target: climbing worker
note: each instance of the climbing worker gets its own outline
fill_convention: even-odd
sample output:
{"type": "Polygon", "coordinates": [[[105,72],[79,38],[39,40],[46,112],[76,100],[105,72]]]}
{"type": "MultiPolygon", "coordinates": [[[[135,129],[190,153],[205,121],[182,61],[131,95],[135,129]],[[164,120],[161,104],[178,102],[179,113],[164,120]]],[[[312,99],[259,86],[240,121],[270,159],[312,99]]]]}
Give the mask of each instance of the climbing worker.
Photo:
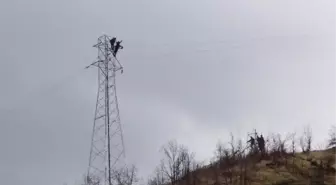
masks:
{"type": "Polygon", "coordinates": [[[113,53],[115,48],[116,37],[114,37],[110,40],[111,50],[113,53]]]}
{"type": "Polygon", "coordinates": [[[121,41],[117,41],[116,44],[113,55],[114,55],[115,58],[116,56],[116,55],[119,49],[123,49],[123,46],[120,45],[122,41],[121,39],[121,41]]]}
{"type": "Polygon", "coordinates": [[[250,135],[250,140],[247,142],[250,142],[250,146],[252,150],[255,144],[255,139],[251,136],[250,135]]]}
{"type": "Polygon", "coordinates": [[[262,133],[259,138],[258,136],[258,145],[261,153],[262,152],[263,154],[265,147],[265,141],[262,135],[262,133]]]}

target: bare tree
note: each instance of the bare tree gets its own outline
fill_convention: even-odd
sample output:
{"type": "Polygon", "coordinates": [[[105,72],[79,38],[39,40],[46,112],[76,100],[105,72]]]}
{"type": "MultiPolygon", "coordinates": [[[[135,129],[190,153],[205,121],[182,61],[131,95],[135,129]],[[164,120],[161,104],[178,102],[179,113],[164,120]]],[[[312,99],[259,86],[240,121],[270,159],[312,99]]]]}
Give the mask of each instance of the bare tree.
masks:
{"type": "Polygon", "coordinates": [[[331,147],[336,147],[336,126],[333,125],[329,130],[329,137],[328,144],[328,148],[331,147]]]}
{"type": "Polygon", "coordinates": [[[296,141],[295,137],[296,139],[295,135],[296,137],[296,133],[292,133],[291,136],[291,151],[292,155],[294,155],[296,151],[296,142],[294,141],[296,141]]]}
{"type": "Polygon", "coordinates": [[[271,145],[270,146],[269,157],[270,157],[272,161],[271,165],[274,165],[287,164],[288,155],[287,150],[288,150],[287,143],[291,138],[292,140],[292,152],[295,151],[295,143],[294,134],[286,134],[288,135],[284,138],[282,138],[280,134],[272,134],[272,137],[270,137],[270,141],[271,145]]]}
{"type": "MultiPolygon", "coordinates": [[[[240,170],[240,174],[238,173],[234,173],[235,169],[234,171],[235,166],[241,164],[245,156],[244,157],[244,152],[241,139],[237,140],[236,141],[232,133],[230,134],[231,140],[229,141],[230,147],[230,151],[229,155],[227,152],[225,157],[226,159],[225,166],[224,170],[227,176],[226,181],[227,184],[233,184],[234,178],[235,178],[234,175],[235,174],[238,176],[236,177],[241,176],[242,172],[242,167],[240,170]]],[[[240,165],[241,167],[243,166],[241,165],[240,165]]]]}
{"type": "Polygon", "coordinates": [[[161,160],[161,170],[170,181],[171,184],[174,185],[183,177],[189,174],[191,167],[191,166],[193,159],[193,154],[189,153],[188,149],[184,146],[182,145],[178,145],[176,141],[174,140],[169,142],[163,148],[162,147],[165,158],[161,160]]]}
{"type": "Polygon", "coordinates": [[[272,153],[276,152],[280,154],[281,153],[285,153],[286,151],[286,143],[287,139],[282,139],[280,134],[273,134],[271,140],[272,144],[271,147],[271,151],[272,153]]]}
{"type": "Polygon", "coordinates": [[[180,159],[182,162],[182,169],[183,174],[182,174],[183,176],[187,175],[191,172],[193,163],[194,161],[194,153],[190,153],[188,149],[188,148],[184,147],[186,146],[181,146],[180,151],[180,159]]]}
{"type": "MultiPolygon", "coordinates": [[[[247,184],[248,179],[247,178],[247,154],[249,153],[245,153],[244,149],[242,149],[238,156],[239,173],[237,173],[238,177],[237,180],[239,180],[239,184],[242,185],[247,184]]],[[[244,147],[247,148],[247,147],[248,146],[244,147]]],[[[242,147],[242,142],[241,145],[242,147]]]]}
{"type": "Polygon", "coordinates": [[[84,176],[84,185],[101,185],[101,179],[99,177],[93,176],[84,176]]]}
{"type": "Polygon", "coordinates": [[[161,162],[161,168],[163,172],[164,172],[166,176],[170,181],[172,185],[174,185],[178,180],[178,179],[181,175],[181,171],[182,163],[179,159],[179,149],[178,145],[176,141],[169,141],[167,145],[163,147],[163,151],[165,156],[165,159],[162,159],[161,162]]]}
{"type": "Polygon", "coordinates": [[[237,140],[236,141],[232,133],[230,133],[230,138],[231,140],[229,142],[231,149],[231,155],[234,160],[235,160],[238,155],[240,155],[241,151],[242,153],[243,151],[242,152],[243,148],[241,139],[237,140]]]}
{"type": "Polygon", "coordinates": [[[239,155],[240,151],[241,153],[243,148],[242,146],[242,142],[243,141],[239,140],[236,141],[232,133],[230,135],[230,141],[228,142],[230,147],[231,148],[226,148],[224,144],[220,141],[217,143],[215,153],[215,157],[218,161],[222,160],[223,157],[228,157],[234,159],[239,155]]]}
{"type": "Polygon", "coordinates": [[[209,166],[209,168],[213,174],[215,182],[215,185],[219,184],[220,170],[220,161],[219,161],[215,159],[216,160],[212,160],[209,166]]]}
{"type": "Polygon", "coordinates": [[[245,157],[242,142],[241,140],[235,140],[235,139],[232,133],[230,135],[230,141],[228,142],[229,146],[227,149],[224,144],[219,141],[216,146],[215,155],[215,160],[212,164],[211,168],[213,173],[214,173],[216,184],[220,184],[221,183],[219,177],[223,177],[224,183],[228,184],[232,184],[234,180],[234,175],[241,176],[242,179],[241,173],[242,175],[243,173],[243,167],[244,169],[243,163],[241,163],[240,174],[236,173],[235,172],[234,170],[236,165],[240,164],[240,163],[245,157]]]}
{"type": "Polygon", "coordinates": [[[220,141],[218,141],[216,145],[215,156],[215,160],[219,160],[217,161],[222,160],[220,159],[224,156],[224,152],[225,153],[227,149],[226,149],[224,144],[220,141]]]}
{"type": "Polygon", "coordinates": [[[200,171],[204,165],[195,161],[193,161],[192,165],[191,176],[192,174],[191,180],[192,181],[188,184],[193,185],[199,184],[200,180],[200,171]]]}
{"type": "Polygon", "coordinates": [[[308,125],[304,127],[304,131],[302,136],[300,138],[300,145],[303,153],[304,152],[309,152],[311,151],[312,137],[312,131],[310,126],[308,125]]]}
{"type": "Polygon", "coordinates": [[[118,185],[132,185],[138,182],[137,171],[137,167],[136,169],[135,165],[130,165],[132,166],[126,166],[116,170],[113,170],[112,175],[113,180],[115,180],[117,184],[118,185]]]}
{"type": "Polygon", "coordinates": [[[147,185],[161,185],[163,184],[159,183],[158,179],[156,177],[152,177],[148,179],[147,185]]]}
{"type": "Polygon", "coordinates": [[[148,181],[148,185],[162,185],[166,184],[167,181],[163,172],[161,169],[161,167],[158,167],[155,169],[154,176],[149,179],[148,181]]]}

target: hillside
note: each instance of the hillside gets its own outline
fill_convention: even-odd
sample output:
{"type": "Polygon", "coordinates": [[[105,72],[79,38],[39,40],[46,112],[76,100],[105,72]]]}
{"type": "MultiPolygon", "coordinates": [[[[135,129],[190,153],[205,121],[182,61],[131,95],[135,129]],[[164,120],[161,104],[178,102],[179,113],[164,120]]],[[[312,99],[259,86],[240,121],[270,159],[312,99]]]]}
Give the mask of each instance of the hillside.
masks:
{"type": "Polygon", "coordinates": [[[209,166],[198,169],[192,172],[176,184],[181,185],[222,185],[220,184],[239,185],[245,184],[252,185],[299,185],[310,184],[314,181],[316,182],[312,184],[316,184],[323,185],[322,181],[327,185],[335,185],[335,147],[331,149],[320,151],[313,151],[309,153],[298,153],[293,155],[287,154],[278,154],[280,153],[267,154],[261,158],[261,155],[249,156],[239,159],[229,158],[218,161],[209,166]]]}

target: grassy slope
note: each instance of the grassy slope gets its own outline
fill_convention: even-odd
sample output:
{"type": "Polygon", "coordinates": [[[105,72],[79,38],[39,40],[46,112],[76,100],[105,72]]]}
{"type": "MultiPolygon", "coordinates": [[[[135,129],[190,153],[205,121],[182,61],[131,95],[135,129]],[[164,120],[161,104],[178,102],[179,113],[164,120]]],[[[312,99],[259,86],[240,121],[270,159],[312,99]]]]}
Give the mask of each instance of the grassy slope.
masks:
{"type": "MultiPolygon", "coordinates": [[[[270,159],[268,160],[263,160],[256,162],[248,161],[247,173],[247,177],[250,179],[248,184],[255,185],[278,185],[295,184],[299,185],[309,184],[313,172],[312,168],[314,168],[311,161],[317,162],[321,161],[326,162],[332,167],[324,167],[324,183],[328,185],[335,185],[335,148],[327,150],[321,151],[314,151],[309,154],[298,153],[294,157],[290,156],[286,158],[279,158],[279,166],[268,164],[273,164],[270,159]]],[[[228,179],[224,171],[220,171],[209,168],[204,168],[196,171],[199,180],[197,185],[212,185],[216,183],[215,178],[219,179],[220,184],[225,184],[225,179],[228,179]]],[[[238,166],[233,168],[233,173],[239,174],[238,166]]],[[[191,183],[186,183],[185,181],[180,184],[193,184],[191,183]]],[[[238,180],[237,182],[231,184],[239,184],[238,180]]],[[[235,175],[236,177],[239,175],[235,175]]]]}

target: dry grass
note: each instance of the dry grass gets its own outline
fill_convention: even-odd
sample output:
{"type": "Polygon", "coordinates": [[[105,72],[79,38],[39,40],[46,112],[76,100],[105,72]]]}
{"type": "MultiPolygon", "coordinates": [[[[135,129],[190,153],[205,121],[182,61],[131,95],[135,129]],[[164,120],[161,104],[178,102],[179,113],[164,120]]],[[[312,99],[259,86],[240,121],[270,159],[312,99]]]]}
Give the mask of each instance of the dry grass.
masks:
{"type": "MultiPolygon", "coordinates": [[[[246,180],[245,184],[254,185],[287,185],[285,184],[300,185],[309,184],[310,181],[315,172],[313,171],[318,167],[314,167],[314,164],[320,164],[321,160],[324,164],[323,170],[324,178],[324,183],[328,185],[335,185],[335,148],[331,149],[332,150],[316,151],[310,152],[309,154],[299,153],[293,156],[289,156],[277,159],[278,164],[274,164],[271,160],[260,160],[257,162],[248,161],[246,169],[246,180]]],[[[215,185],[226,184],[233,185],[237,184],[242,185],[241,178],[239,177],[242,173],[239,169],[238,163],[236,166],[230,169],[230,172],[226,169],[205,168],[197,171],[198,180],[186,182],[186,181],[180,183],[180,185],[215,185]]]]}

